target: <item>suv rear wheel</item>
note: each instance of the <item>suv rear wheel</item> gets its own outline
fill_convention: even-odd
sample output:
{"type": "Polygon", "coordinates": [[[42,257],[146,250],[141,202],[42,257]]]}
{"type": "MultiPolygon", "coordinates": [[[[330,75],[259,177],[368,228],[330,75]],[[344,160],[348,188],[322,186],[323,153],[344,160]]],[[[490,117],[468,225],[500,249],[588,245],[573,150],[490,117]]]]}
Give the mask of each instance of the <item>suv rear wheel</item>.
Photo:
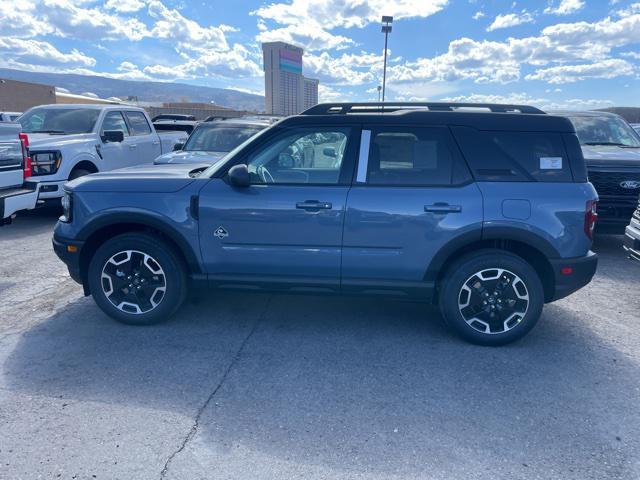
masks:
{"type": "Polygon", "coordinates": [[[88,271],[89,288],[96,302],[104,312],[120,322],[135,325],[149,325],[161,322],[173,315],[185,299],[187,289],[185,268],[171,246],[145,233],[129,233],[114,237],[100,246],[91,260],[88,271]]]}
{"type": "Polygon", "coordinates": [[[498,250],[482,250],[464,256],[449,267],[441,286],[439,299],[442,313],[448,325],[465,340],[482,345],[503,345],[521,338],[535,326],[541,314],[544,302],[544,294],[542,284],[536,271],[522,258],[513,254],[498,250]]]}

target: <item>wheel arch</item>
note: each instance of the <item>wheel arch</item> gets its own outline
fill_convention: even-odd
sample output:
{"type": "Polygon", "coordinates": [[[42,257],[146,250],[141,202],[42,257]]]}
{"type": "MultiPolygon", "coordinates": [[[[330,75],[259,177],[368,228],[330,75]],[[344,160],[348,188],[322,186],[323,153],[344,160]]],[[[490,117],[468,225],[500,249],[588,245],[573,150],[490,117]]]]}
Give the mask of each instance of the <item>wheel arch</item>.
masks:
{"type": "Polygon", "coordinates": [[[77,161],[69,171],[69,178],[74,170],[81,169],[89,171],[91,173],[95,173],[99,172],[97,165],[93,161],[86,159],[82,159],[77,161]]]}
{"type": "Polygon", "coordinates": [[[529,263],[538,274],[543,285],[545,298],[545,302],[551,301],[555,292],[555,276],[549,258],[560,258],[560,254],[548,241],[532,232],[526,232],[505,228],[485,229],[481,239],[476,235],[468,234],[462,235],[446,245],[435,255],[425,274],[425,280],[433,282],[438,286],[442,281],[447,271],[453,262],[462,256],[477,250],[489,248],[506,251],[519,256],[529,263]]]}
{"type": "Polygon", "coordinates": [[[120,212],[102,216],[87,224],[79,233],[77,238],[84,242],[80,255],[80,274],[86,289],[88,266],[93,254],[102,244],[120,234],[135,232],[146,232],[160,237],[173,248],[185,265],[188,274],[198,275],[202,273],[201,265],[197,255],[187,239],[171,225],[149,213],[135,212],[120,212]]]}

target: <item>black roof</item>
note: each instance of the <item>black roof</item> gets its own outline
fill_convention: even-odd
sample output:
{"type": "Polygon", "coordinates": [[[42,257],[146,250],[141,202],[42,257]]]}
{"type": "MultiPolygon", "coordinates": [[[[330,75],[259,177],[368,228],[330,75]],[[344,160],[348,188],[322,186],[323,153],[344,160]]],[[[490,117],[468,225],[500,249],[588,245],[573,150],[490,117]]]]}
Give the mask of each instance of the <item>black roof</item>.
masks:
{"type": "Polygon", "coordinates": [[[567,118],[547,114],[534,107],[519,105],[439,103],[347,103],[345,104],[322,104],[315,106],[299,115],[287,118],[279,122],[280,126],[353,124],[410,125],[440,125],[472,127],[481,130],[541,131],[575,133],[575,129],[567,118]]]}

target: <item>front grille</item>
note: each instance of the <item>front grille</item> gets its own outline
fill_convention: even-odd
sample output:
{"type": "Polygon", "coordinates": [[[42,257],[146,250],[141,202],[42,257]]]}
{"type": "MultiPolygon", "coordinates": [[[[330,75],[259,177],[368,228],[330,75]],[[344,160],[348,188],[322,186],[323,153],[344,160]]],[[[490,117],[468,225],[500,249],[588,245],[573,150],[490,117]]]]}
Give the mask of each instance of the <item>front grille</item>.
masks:
{"type": "Polygon", "coordinates": [[[623,188],[621,184],[628,181],[637,182],[640,186],[640,172],[629,172],[631,173],[621,172],[589,171],[588,176],[590,181],[594,186],[599,196],[605,196],[609,195],[622,196],[637,198],[640,193],[640,187],[636,188],[623,188]]]}

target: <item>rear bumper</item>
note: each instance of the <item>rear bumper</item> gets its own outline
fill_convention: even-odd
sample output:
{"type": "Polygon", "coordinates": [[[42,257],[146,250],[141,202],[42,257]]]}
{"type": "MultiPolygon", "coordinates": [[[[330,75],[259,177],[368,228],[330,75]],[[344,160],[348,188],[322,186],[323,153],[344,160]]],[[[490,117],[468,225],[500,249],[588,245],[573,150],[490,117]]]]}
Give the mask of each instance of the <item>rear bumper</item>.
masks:
{"type": "Polygon", "coordinates": [[[625,230],[625,235],[623,241],[623,247],[631,259],[640,261],[640,222],[634,219],[630,223],[625,230]]]}
{"type": "Polygon", "coordinates": [[[32,209],[36,207],[38,199],[38,190],[36,185],[30,184],[26,184],[21,187],[4,190],[0,191],[0,208],[1,218],[0,225],[7,223],[9,223],[13,215],[20,210],[32,209]]]}
{"type": "Polygon", "coordinates": [[[588,254],[582,257],[563,259],[550,259],[553,270],[555,279],[555,289],[554,294],[550,301],[554,301],[565,297],[573,293],[588,284],[592,279],[596,271],[598,262],[598,257],[596,253],[590,251],[588,254]]]}
{"type": "Polygon", "coordinates": [[[80,253],[84,242],[72,241],[54,235],[52,242],[55,253],[66,265],[72,279],[78,283],[83,284],[80,266],[80,253]],[[75,251],[70,251],[69,247],[75,247],[75,251]]]}

